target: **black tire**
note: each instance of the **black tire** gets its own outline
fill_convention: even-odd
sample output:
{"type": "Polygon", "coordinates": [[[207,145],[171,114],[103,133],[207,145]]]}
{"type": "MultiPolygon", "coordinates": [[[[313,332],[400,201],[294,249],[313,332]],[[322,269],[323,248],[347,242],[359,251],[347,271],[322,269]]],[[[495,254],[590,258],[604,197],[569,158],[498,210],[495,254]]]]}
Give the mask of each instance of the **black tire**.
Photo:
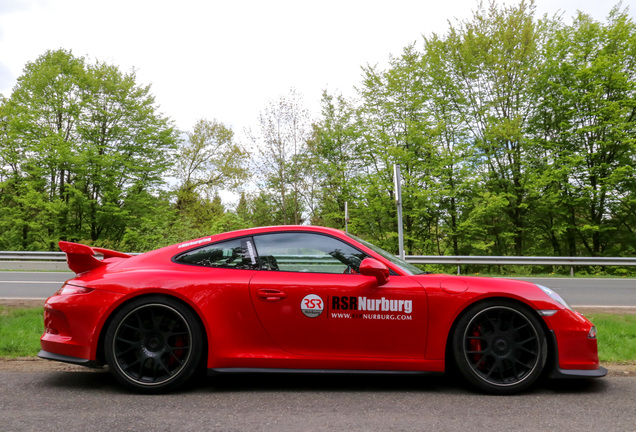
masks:
{"type": "Polygon", "coordinates": [[[114,316],[108,327],[105,337],[105,356],[111,372],[119,382],[129,389],[141,393],[164,393],[175,389],[189,380],[197,369],[202,357],[203,332],[195,314],[188,308],[174,299],[158,296],[150,296],[137,299],[125,304],[114,316]]]}
{"type": "Polygon", "coordinates": [[[480,303],[468,309],[458,322],[453,335],[453,353],[457,367],[464,377],[472,384],[483,391],[494,394],[514,394],[526,389],[540,377],[546,362],[547,354],[547,344],[545,334],[539,320],[527,307],[511,301],[499,300],[480,303]]]}

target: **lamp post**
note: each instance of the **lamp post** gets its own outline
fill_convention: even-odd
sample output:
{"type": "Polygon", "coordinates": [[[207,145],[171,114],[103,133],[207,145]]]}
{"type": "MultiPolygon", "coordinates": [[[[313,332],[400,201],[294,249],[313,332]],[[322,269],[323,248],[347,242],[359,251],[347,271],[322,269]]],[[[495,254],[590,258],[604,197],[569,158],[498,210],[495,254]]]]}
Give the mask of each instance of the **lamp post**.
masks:
{"type": "Polygon", "coordinates": [[[400,167],[398,164],[394,164],[394,180],[395,198],[397,209],[399,246],[399,251],[398,255],[403,260],[405,256],[404,249],[403,228],[402,223],[402,210],[401,187],[401,178],[400,167]]]}

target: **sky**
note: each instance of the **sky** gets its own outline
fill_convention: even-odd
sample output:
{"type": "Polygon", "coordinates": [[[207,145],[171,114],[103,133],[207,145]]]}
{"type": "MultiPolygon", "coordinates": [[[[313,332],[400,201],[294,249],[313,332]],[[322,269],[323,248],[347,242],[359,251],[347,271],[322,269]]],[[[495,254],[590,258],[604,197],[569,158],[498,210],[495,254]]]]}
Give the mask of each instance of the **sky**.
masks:
{"type": "MultiPolygon", "coordinates": [[[[324,0],[318,1],[282,0],[66,0],[0,0],[0,94],[9,97],[26,63],[34,61],[48,50],[65,49],[92,62],[97,60],[116,65],[123,71],[136,70],[138,84],[150,85],[160,111],[172,119],[180,130],[189,131],[199,119],[218,119],[239,134],[247,127],[257,127],[259,114],[271,102],[287,94],[293,88],[303,96],[305,106],[317,116],[322,90],[352,96],[354,87],[361,83],[361,67],[368,64],[384,66],[391,55],[399,56],[405,46],[413,42],[421,44],[422,35],[446,34],[450,22],[469,19],[478,5],[477,0],[324,0]]],[[[562,13],[567,22],[579,9],[604,22],[615,2],[596,0],[536,0],[538,15],[562,13]]],[[[630,16],[635,17],[636,0],[622,2],[630,8],[630,16]]]]}

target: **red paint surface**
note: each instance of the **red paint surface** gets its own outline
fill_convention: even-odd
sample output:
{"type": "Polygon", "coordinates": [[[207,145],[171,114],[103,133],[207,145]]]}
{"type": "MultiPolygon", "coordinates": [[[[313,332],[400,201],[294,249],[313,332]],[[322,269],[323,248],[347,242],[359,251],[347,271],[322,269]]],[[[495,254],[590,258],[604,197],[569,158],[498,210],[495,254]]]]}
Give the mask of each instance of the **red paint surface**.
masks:
{"type": "Polygon", "coordinates": [[[318,227],[291,226],[260,228],[216,235],[201,241],[186,242],[135,256],[68,243],[60,244],[68,256],[69,267],[80,274],[66,283],[92,289],[88,293],[54,295],[47,300],[45,307],[45,332],[41,340],[43,351],[90,360],[98,360],[100,338],[110,315],[127,300],[151,293],[174,297],[189,305],[200,318],[208,341],[208,368],[224,367],[444,371],[446,346],[453,324],[465,309],[476,302],[490,298],[512,299],[534,310],[558,310],[553,316],[540,318],[556,336],[560,367],[564,369],[598,369],[596,340],[586,338],[592,324],[579,314],[563,308],[532,283],[512,280],[436,275],[408,275],[397,266],[337,230],[318,227]],[[368,274],[339,274],[211,268],[177,263],[171,260],[178,254],[227,239],[282,231],[297,231],[317,233],[342,240],[375,259],[366,263],[371,270],[368,274]],[[379,284],[377,275],[390,272],[385,284],[379,284]],[[303,313],[303,307],[308,310],[323,307],[311,317],[303,313]],[[105,260],[97,261],[92,252],[104,253],[105,260]],[[311,302],[302,303],[307,295],[314,295],[311,302]]]}

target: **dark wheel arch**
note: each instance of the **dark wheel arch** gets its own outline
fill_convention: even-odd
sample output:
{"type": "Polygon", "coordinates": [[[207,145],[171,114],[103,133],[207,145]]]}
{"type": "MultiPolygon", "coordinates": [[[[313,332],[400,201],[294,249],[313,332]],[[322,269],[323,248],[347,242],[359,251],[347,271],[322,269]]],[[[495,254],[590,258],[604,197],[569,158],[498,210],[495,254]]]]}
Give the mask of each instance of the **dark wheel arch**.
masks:
{"type": "MultiPolygon", "coordinates": [[[[199,314],[186,302],[177,297],[168,294],[158,293],[147,293],[127,299],[126,301],[119,305],[111,312],[101,328],[98,343],[96,357],[97,361],[102,364],[107,364],[105,348],[107,333],[117,315],[123,310],[138,302],[164,301],[175,304],[182,308],[189,313],[195,322],[200,332],[200,345],[201,351],[199,360],[193,375],[202,376],[206,371],[208,355],[208,339],[207,330],[199,314]]],[[[159,393],[163,391],[147,391],[141,390],[141,392],[154,393],[159,393]]]]}
{"type": "Polygon", "coordinates": [[[466,379],[474,386],[485,392],[497,394],[513,394],[521,391],[528,387],[541,377],[546,375],[552,367],[554,362],[555,342],[553,335],[542,318],[529,306],[521,301],[506,297],[491,297],[474,302],[468,305],[458,314],[450,328],[446,342],[445,357],[445,365],[446,373],[452,377],[457,375],[466,379]],[[458,331],[465,331],[464,327],[477,312],[493,307],[507,308],[517,311],[528,318],[539,334],[537,343],[541,345],[538,360],[538,370],[530,379],[519,384],[501,387],[482,382],[474,377],[467,376],[466,365],[460,366],[457,360],[458,331]]]}

